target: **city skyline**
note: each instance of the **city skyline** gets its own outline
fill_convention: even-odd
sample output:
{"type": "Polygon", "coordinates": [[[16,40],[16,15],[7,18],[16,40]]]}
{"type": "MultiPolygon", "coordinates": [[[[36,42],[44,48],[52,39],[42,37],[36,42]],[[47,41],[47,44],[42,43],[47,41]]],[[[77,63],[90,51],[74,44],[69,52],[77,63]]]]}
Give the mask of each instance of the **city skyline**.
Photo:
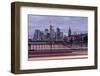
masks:
{"type": "Polygon", "coordinates": [[[38,15],[40,16],[36,15],[29,15],[28,18],[28,34],[29,38],[31,38],[32,40],[35,30],[37,29],[43,31],[46,29],[50,29],[48,28],[50,25],[54,26],[54,30],[56,30],[56,28],[60,28],[61,32],[65,33],[63,34],[67,36],[68,34],[68,29],[71,28],[73,33],[76,32],[80,33],[83,32],[87,32],[88,30],[88,18],[86,17],[82,17],[68,16],[46,16],[38,15]]]}

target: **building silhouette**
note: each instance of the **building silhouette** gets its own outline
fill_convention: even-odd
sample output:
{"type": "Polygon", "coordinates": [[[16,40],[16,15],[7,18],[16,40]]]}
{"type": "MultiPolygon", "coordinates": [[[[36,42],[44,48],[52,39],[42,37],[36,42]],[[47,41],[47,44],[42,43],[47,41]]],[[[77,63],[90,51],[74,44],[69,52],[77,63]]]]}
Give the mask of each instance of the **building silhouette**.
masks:
{"type": "Polygon", "coordinates": [[[68,34],[69,38],[71,35],[71,28],[69,26],[68,34]]]}
{"type": "Polygon", "coordinates": [[[54,40],[55,38],[55,33],[54,28],[50,23],[50,29],[49,27],[50,33],[50,40],[54,40]]]}
{"type": "Polygon", "coordinates": [[[40,40],[40,30],[36,29],[34,33],[33,40],[40,40]]]}
{"type": "Polygon", "coordinates": [[[56,30],[56,41],[60,41],[63,40],[63,31],[62,33],[59,27],[57,27],[56,30]]]}
{"type": "Polygon", "coordinates": [[[73,33],[72,35],[72,30],[69,26],[68,33],[68,35],[64,35],[60,28],[58,26],[55,30],[54,27],[54,26],[50,24],[49,28],[45,28],[44,31],[42,31],[38,29],[36,29],[34,33],[33,38],[32,40],[35,41],[64,41],[68,43],[74,43],[87,42],[88,36],[87,38],[88,34],[86,33],[82,33],[84,34],[80,33],[73,33]]]}
{"type": "Polygon", "coordinates": [[[41,40],[44,40],[44,33],[38,29],[36,29],[34,33],[33,39],[34,41],[39,40],[37,41],[41,40]]]}

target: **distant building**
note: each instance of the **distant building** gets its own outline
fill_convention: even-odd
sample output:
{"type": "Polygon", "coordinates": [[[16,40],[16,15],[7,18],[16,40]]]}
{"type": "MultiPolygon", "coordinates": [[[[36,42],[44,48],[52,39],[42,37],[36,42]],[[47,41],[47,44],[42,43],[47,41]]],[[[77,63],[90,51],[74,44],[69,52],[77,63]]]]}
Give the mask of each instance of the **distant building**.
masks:
{"type": "Polygon", "coordinates": [[[52,25],[51,24],[49,29],[50,31],[50,40],[55,40],[55,33],[54,29],[52,25]]]}
{"type": "Polygon", "coordinates": [[[60,28],[56,28],[56,41],[60,41],[63,40],[63,32],[61,32],[60,28]]]}
{"type": "Polygon", "coordinates": [[[63,40],[69,43],[77,43],[78,44],[82,42],[83,43],[87,43],[88,38],[88,34],[86,33],[82,34],[80,33],[76,33],[76,32],[72,34],[72,31],[70,27],[69,26],[68,35],[69,36],[64,36],[63,40]]]}
{"type": "Polygon", "coordinates": [[[45,40],[45,37],[43,32],[41,30],[40,34],[40,38],[42,39],[39,40],[45,40]]]}
{"type": "Polygon", "coordinates": [[[44,40],[49,40],[49,30],[47,29],[45,29],[44,34],[44,40]]]}
{"type": "Polygon", "coordinates": [[[60,32],[60,41],[62,41],[64,37],[63,36],[63,32],[60,32]]]}
{"type": "Polygon", "coordinates": [[[69,26],[68,35],[70,37],[72,32],[70,27],[69,26]]]}
{"type": "Polygon", "coordinates": [[[60,28],[56,28],[56,40],[59,40],[60,38],[60,28]]]}
{"type": "Polygon", "coordinates": [[[78,32],[72,33],[72,29],[69,27],[68,31],[68,35],[64,35],[60,28],[58,26],[55,31],[54,27],[50,24],[49,28],[47,30],[47,28],[43,30],[45,31],[42,31],[38,29],[35,30],[34,35],[32,40],[35,41],[65,41],[67,43],[78,43],[83,42],[87,43],[88,38],[88,34],[86,33],[76,33],[78,32]]]}
{"type": "Polygon", "coordinates": [[[34,33],[33,41],[34,39],[34,41],[39,40],[43,40],[44,38],[44,33],[41,31],[37,29],[36,29],[34,33]]]}
{"type": "Polygon", "coordinates": [[[49,34],[49,30],[47,29],[45,29],[44,33],[46,36],[48,32],[49,34]]]}

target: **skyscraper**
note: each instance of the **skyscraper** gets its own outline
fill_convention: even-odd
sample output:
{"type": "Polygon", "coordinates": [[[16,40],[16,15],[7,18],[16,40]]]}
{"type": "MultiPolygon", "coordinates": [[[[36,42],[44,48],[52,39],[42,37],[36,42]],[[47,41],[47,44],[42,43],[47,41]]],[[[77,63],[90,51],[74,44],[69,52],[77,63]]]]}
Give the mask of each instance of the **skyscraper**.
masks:
{"type": "Polygon", "coordinates": [[[42,32],[38,29],[36,29],[34,33],[33,41],[34,40],[43,40],[43,32],[42,32]]]}
{"type": "Polygon", "coordinates": [[[45,34],[47,34],[49,32],[48,29],[45,29],[45,34]]]}
{"type": "Polygon", "coordinates": [[[44,40],[48,40],[49,38],[48,33],[49,35],[49,31],[50,30],[46,29],[44,31],[44,37],[45,35],[44,40]]]}
{"type": "Polygon", "coordinates": [[[60,38],[60,28],[56,28],[56,40],[59,40],[60,38]]]}
{"type": "Polygon", "coordinates": [[[49,27],[50,31],[50,39],[53,40],[54,40],[55,36],[55,32],[53,27],[50,23],[50,29],[49,27]]]}

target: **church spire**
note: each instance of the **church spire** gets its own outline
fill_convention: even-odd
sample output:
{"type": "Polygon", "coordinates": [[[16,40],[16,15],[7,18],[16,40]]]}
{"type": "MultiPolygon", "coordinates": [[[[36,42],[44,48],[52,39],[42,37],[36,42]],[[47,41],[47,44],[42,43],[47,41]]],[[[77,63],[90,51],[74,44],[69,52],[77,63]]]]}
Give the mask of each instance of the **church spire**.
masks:
{"type": "Polygon", "coordinates": [[[69,26],[68,34],[69,38],[71,35],[71,28],[69,26]]]}

